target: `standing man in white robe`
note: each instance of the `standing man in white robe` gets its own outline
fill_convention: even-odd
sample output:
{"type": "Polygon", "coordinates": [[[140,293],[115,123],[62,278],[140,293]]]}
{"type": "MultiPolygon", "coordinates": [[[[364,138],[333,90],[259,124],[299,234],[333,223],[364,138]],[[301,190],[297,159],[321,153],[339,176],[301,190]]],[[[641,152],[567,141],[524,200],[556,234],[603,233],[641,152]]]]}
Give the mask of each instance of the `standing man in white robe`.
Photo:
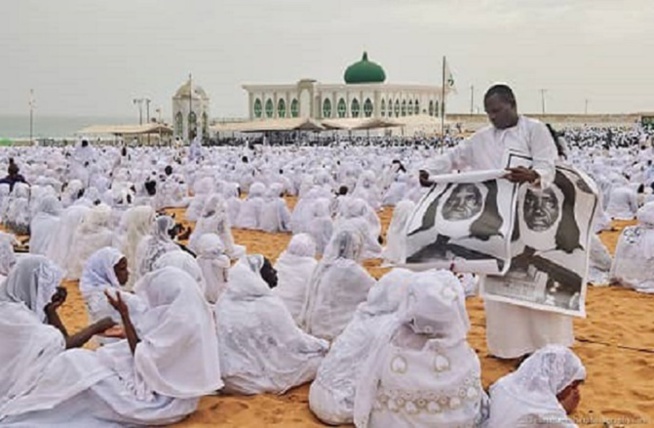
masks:
{"type": "MultiPolygon", "coordinates": [[[[549,187],[553,183],[557,156],[556,146],[547,128],[542,122],[519,115],[517,111],[517,104],[512,90],[507,85],[495,85],[488,90],[484,98],[485,110],[492,125],[485,127],[444,155],[433,160],[430,171],[424,170],[420,172],[421,183],[425,185],[429,184],[429,173],[444,173],[461,169],[481,170],[504,169],[508,150],[529,156],[533,161],[530,168],[520,167],[508,169],[505,178],[513,182],[538,187],[542,189],[549,187]]],[[[572,318],[551,312],[533,309],[512,304],[485,300],[487,346],[490,354],[503,359],[519,358],[532,353],[545,345],[552,344],[571,346],[574,341],[572,318]]],[[[482,280],[488,281],[498,281],[497,277],[488,276],[482,280]]]]}

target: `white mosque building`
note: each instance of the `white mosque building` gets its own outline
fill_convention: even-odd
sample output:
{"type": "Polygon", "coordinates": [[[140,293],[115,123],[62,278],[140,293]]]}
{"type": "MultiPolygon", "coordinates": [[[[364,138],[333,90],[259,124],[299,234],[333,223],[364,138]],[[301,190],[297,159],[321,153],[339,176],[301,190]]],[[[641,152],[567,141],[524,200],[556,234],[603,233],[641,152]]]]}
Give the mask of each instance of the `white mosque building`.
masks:
{"type": "Polygon", "coordinates": [[[426,115],[438,117],[443,108],[441,86],[386,83],[386,74],[381,66],[369,60],[365,51],[361,60],[347,67],[344,74],[344,83],[321,83],[314,80],[306,79],[290,84],[247,84],[242,87],[248,94],[249,120],[285,118],[335,119],[340,118],[392,118],[416,115],[426,115]]]}
{"type": "Polygon", "coordinates": [[[210,109],[210,99],[201,86],[194,84],[190,76],[189,78],[177,91],[172,99],[173,122],[174,130],[174,136],[184,140],[191,141],[196,134],[200,132],[202,136],[207,136],[209,131],[210,109]]]}

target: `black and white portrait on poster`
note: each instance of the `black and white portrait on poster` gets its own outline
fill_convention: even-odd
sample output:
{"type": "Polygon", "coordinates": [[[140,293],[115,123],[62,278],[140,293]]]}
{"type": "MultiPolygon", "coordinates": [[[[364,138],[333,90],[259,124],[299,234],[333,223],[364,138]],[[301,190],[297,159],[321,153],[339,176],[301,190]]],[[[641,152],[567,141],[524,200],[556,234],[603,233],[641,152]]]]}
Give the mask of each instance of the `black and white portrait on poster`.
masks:
{"type": "Polygon", "coordinates": [[[507,180],[501,178],[505,171],[486,171],[446,175],[434,177],[435,184],[417,205],[409,220],[406,231],[406,266],[416,269],[425,268],[450,268],[454,264],[457,272],[469,272],[487,274],[501,274],[507,270],[510,258],[509,243],[515,209],[517,186],[507,180]]]}
{"type": "MultiPolygon", "coordinates": [[[[502,301],[544,310],[585,317],[586,281],[593,219],[598,199],[594,182],[583,173],[571,167],[557,166],[554,182],[549,188],[542,189],[529,185],[522,185],[518,191],[516,220],[511,239],[511,264],[504,276],[489,276],[483,281],[482,294],[487,299],[502,301]]],[[[529,165],[531,160],[521,155],[511,154],[508,166],[529,165]]]]}

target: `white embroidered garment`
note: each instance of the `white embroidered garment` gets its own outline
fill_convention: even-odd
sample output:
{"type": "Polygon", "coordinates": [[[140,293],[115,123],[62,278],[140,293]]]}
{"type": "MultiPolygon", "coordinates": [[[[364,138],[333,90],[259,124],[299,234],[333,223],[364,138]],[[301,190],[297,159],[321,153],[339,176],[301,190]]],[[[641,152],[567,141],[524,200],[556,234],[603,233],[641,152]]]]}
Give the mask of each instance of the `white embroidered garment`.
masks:
{"type": "Polygon", "coordinates": [[[328,354],[321,364],[315,379],[310,388],[309,397],[309,404],[312,411],[320,420],[331,425],[351,424],[353,420],[355,390],[358,374],[380,332],[386,330],[386,324],[393,321],[397,309],[414,274],[410,271],[403,269],[394,269],[379,280],[378,284],[372,287],[365,302],[359,305],[352,320],[343,332],[333,343],[328,354]]]}
{"type": "MultiPolygon", "coordinates": [[[[138,265],[137,256],[137,248],[143,238],[149,234],[152,229],[155,219],[155,212],[150,206],[140,206],[131,208],[125,212],[122,222],[125,229],[125,233],[120,250],[127,259],[129,267],[136,271],[138,265]]],[[[133,286],[137,278],[132,275],[125,288],[129,291],[133,286]]]]}
{"type": "Polygon", "coordinates": [[[479,426],[486,416],[487,400],[481,384],[481,369],[479,359],[466,340],[469,325],[463,291],[456,277],[449,271],[432,271],[417,274],[411,283],[395,323],[387,324],[386,331],[381,333],[360,372],[357,384],[354,411],[354,421],[357,428],[370,427],[390,427],[435,426],[449,428],[479,426]]]}
{"type": "Polygon", "coordinates": [[[335,235],[326,250],[322,260],[316,268],[311,278],[300,317],[300,326],[308,333],[327,340],[334,340],[343,330],[352,318],[357,306],[364,301],[371,287],[375,284],[375,280],[370,275],[357,261],[362,250],[362,239],[358,233],[348,230],[343,230],[335,235]]]}
{"type": "Polygon", "coordinates": [[[40,200],[30,226],[30,238],[29,245],[30,253],[44,255],[50,258],[56,249],[57,244],[54,239],[56,235],[60,220],[60,216],[62,209],[61,204],[55,196],[47,196],[40,200]]]}
{"type": "Polygon", "coordinates": [[[67,275],[69,279],[80,279],[84,265],[90,256],[98,250],[111,245],[113,240],[113,233],[111,229],[111,208],[103,203],[90,209],[86,214],[74,234],[70,256],[69,270],[67,275]]]}
{"type": "Polygon", "coordinates": [[[315,242],[309,234],[298,234],[293,236],[286,249],[279,257],[274,267],[278,275],[278,285],[272,291],[273,294],[281,299],[295,321],[299,324],[301,311],[306,298],[306,294],[310,279],[318,263],[315,258],[316,248],[315,242]]]}
{"type": "Polygon", "coordinates": [[[188,274],[175,268],[165,268],[147,275],[135,287],[135,292],[147,305],[148,309],[136,326],[140,340],[133,356],[126,340],[105,346],[97,351],[76,350],[72,353],[67,352],[52,361],[35,389],[28,394],[13,401],[0,411],[3,426],[25,426],[61,424],[68,420],[67,426],[99,426],[164,425],[178,421],[195,410],[200,396],[214,392],[223,386],[220,376],[215,327],[211,311],[193,280],[188,274]]]}
{"type": "Polygon", "coordinates": [[[247,394],[257,394],[266,392],[282,394],[292,387],[300,385],[313,379],[322,359],[328,350],[328,343],[305,333],[297,327],[281,300],[272,294],[270,290],[258,273],[254,272],[247,259],[242,259],[231,269],[229,286],[220,300],[216,303],[214,311],[216,319],[218,341],[221,355],[221,370],[225,384],[225,390],[232,393],[247,394]]]}
{"type": "Polygon", "coordinates": [[[229,257],[225,255],[225,250],[222,241],[217,234],[208,233],[201,236],[197,241],[197,252],[198,250],[197,262],[201,269],[206,286],[205,295],[206,299],[211,303],[217,302],[227,288],[229,277],[228,271],[231,266],[229,257]]]}
{"type": "Polygon", "coordinates": [[[575,381],[583,381],[586,376],[585,368],[579,358],[571,351],[565,347],[554,345],[549,345],[537,351],[522,363],[517,371],[505,376],[490,387],[491,408],[487,428],[491,428],[544,426],[562,428],[572,428],[577,426],[567,415],[562,405],[558,402],[557,395],[575,381]]]}

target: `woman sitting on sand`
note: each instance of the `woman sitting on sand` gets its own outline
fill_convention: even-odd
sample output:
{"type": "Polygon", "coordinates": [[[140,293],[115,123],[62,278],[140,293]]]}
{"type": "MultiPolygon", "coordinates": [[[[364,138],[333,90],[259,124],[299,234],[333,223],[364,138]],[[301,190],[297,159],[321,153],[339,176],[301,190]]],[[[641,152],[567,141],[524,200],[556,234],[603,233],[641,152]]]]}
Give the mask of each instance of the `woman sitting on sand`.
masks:
{"type": "Polygon", "coordinates": [[[171,233],[175,227],[175,221],[171,216],[158,216],[152,226],[151,234],[142,238],[137,248],[136,266],[135,271],[137,279],[152,271],[154,264],[158,258],[171,251],[178,251],[180,247],[172,240],[171,233]]]}
{"type": "Polygon", "coordinates": [[[298,328],[281,300],[272,294],[270,288],[276,284],[276,274],[264,257],[260,255],[252,255],[240,260],[230,271],[230,280],[227,290],[214,306],[216,321],[222,372],[226,392],[244,394],[274,393],[281,394],[294,387],[312,380],[329,346],[327,342],[308,335],[298,328]]]}
{"type": "Polygon", "coordinates": [[[198,253],[197,262],[204,278],[206,287],[205,292],[206,299],[211,303],[215,303],[222,296],[228,285],[229,275],[229,270],[231,266],[231,262],[225,251],[222,241],[218,235],[212,233],[208,233],[202,235],[197,242],[197,247],[198,253]]]}
{"type": "Polygon", "coordinates": [[[578,386],[583,382],[586,376],[585,368],[579,358],[568,348],[557,345],[548,345],[533,354],[522,363],[518,370],[500,379],[490,387],[491,409],[487,428],[496,428],[530,426],[573,427],[578,426],[567,416],[574,412],[580,401],[578,386]]]}
{"type": "Polygon", "coordinates": [[[196,259],[191,254],[179,249],[177,250],[168,252],[164,254],[155,261],[152,268],[154,270],[160,269],[166,267],[175,267],[189,274],[194,280],[202,294],[205,295],[206,290],[206,286],[202,271],[196,259]]]}
{"type": "Polygon", "coordinates": [[[191,277],[181,270],[168,267],[149,274],[136,283],[135,292],[145,303],[148,309],[140,318],[137,330],[133,324],[128,306],[120,296],[107,292],[111,304],[120,314],[125,331],[126,339],[103,347],[96,351],[80,350],[65,353],[52,360],[35,387],[27,394],[16,397],[0,408],[0,425],[5,426],[37,426],[72,425],[82,427],[123,426],[143,425],[147,426],[171,424],[182,419],[196,410],[200,397],[222,388],[214,321],[209,306],[191,277]]]}
{"type": "Polygon", "coordinates": [[[315,380],[311,385],[309,396],[309,405],[314,414],[325,423],[333,425],[351,424],[353,420],[355,389],[358,374],[380,332],[385,330],[386,324],[394,319],[396,311],[414,274],[410,271],[402,269],[394,269],[379,280],[378,284],[371,288],[366,301],[358,307],[351,322],[332,345],[330,350],[320,367],[315,380]]]}
{"type": "Polygon", "coordinates": [[[385,325],[372,348],[367,359],[361,366],[357,383],[354,410],[354,422],[357,427],[388,427],[431,426],[446,427],[479,426],[483,421],[487,412],[487,398],[481,386],[481,369],[478,357],[466,340],[469,325],[463,290],[458,280],[451,272],[432,270],[414,275],[395,321],[385,325]]]}
{"type": "Polygon", "coordinates": [[[391,265],[404,263],[406,256],[406,236],[405,229],[415,207],[415,202],[408,200],[399,201],[395,207],[390,225],[386,237],[387,244],[382,253],[383,262],[391,265]]]}
{"type": "MultiPolygon", "coordinates": [[[[124,234],[121,238],[119,247],[121,251],[127,259],[128,265],[134,268],[138,267],[137,250],[141,240],[149,234],[155,222],[155,211],[149,206],[132,207],[125,212],[121,223],[124,228],[124,234]]],[[[133,276],[128,281],[126,285],[127,290],[131,290],[137,278],[133,276]]]]}
{"type": "Polygon", "coordinates": [[[113,326],[114,322],[108,318],[102,319],[74,335],[70,335],[58,316],[58,309],[67,299],[66,289],[59,286],[64,274],[54,263],[42,256],[32,255],[23,258],[18,262],[0,288],[0,344],[0,368],[0,416],[3,404],[13,397],[29,390],[51,359],[66,349],[83,346],[93,335],[101,333],[113,326]]]}
{"type": "Polygon", "coordinates": [[[306,294],[310,279],[318,263],[315,258],[316,249],[316,245],[312,237],[307,234],[299,234],[293,236],[286,249],[279,257],[274,267],[278,274],[279,282],[278,286],[273,290],[273,294],[281,299],[295,321],[299,323],[301,311],[306,298],[306,294]]]}
{"type": "Polygon", "coordinates": [[[300,317],[300,326],[308,333],[327,340],[335,340],[351,320],[358,305],[365,301],[370,288],[375,284],[375,280],[357,261],[361,253],[363,245],[361,236],[358,232],[350,230],[342,230],[334,235],[328,246],[322,259],[312,275],[300,317]]]}
{"type": "Polygon", "coordinates": [[[206,200],[201,217],[196,224],[195,229],[191,235],[189,241],[189,249],[197,254],[198,250],[197,242],[203,234],[210,233],[215,233],[220,237],[225,247],[225,253],[233,259],[245,253],[243,247],[235,245],[231,230],[231,224],[229,219],[225,202],[222,196],[218,194],[213,194],[206,200]]]}
{"type": "Polygon", "coordinates": [[[107,205],[101,204],[93,207],[87,212],[76,230],[72,239],[72,251],[71,249],[68,277],[70,279],[77,279],[81,278],[82,271],[86,262],[97,250],[112,245],[114,233],[111,228],[111,208],[107,205]]]}
{"type": "Polygon", "coordinates": [[[645,293],[654,293],[654,201],[646,204],[638,210],[637,216],[639,224],[635,226],[626,227],[622,232],[618,241],[614,258],[610,273],[610,283],[621,285],[645,293]]]}
{"type": "Polygon", "coordinates": [[[51,257],[56,248],[57,243],[54,239],[59,225],[62,208],[60,201],[54,196],[47,196],[40,200],[30,224],[30,233],[29,250],[31,254],[43,255],[47,257],[51,257]]]}

